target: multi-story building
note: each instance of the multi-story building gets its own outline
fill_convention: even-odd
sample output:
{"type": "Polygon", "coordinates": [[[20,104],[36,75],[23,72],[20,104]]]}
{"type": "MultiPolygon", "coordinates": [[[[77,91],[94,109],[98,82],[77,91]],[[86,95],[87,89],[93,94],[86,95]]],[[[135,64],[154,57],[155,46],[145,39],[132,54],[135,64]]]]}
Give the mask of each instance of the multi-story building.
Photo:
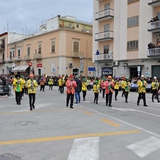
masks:
{"type": "Polygon", "coordinates": [[[7,63],[11,64],[15,63],[15,66],[12,70],[12,72],[24,72],[28,75],[32,69],[35,75],[41,75],[46,74],[52,76],[65,74],[75,74],[79,75],[81,74],[87,76],[88,74],[88,68],[93,67],[92,58],[92,24],[86,23],[87,22],[78,21],[73,17],[67,16],[63,17],[57,16],[48,20],[45,24],[41,25],[38,32],[30,36],[28,36],[20,40],[12,42],[8,44],[8,59],[7,63]]]}
{"type": "Polygon", "coordinates": [[[130,76],[135,77],[139,76],[143,74],[147,77],[151,77],[155,76],[160,77],[160,49],[155,46],[159,46],[160,38],[160,20],[157,19],[160,18],[160,4],[159,0],[94,0],[94,6],[93,39],[93,60],[95,63],[97,76],[101,76],[107,74],[111,74],[114,76],[130,76]],[[151,42],[155,44],[155,45],[154,48],[148,48],[148,44],[151,42]],[[95,55],[97,50],[98,49],[100,53],[99,55],[95,55]],[[151,18],[153,18],[151,22],[151,18]]]}

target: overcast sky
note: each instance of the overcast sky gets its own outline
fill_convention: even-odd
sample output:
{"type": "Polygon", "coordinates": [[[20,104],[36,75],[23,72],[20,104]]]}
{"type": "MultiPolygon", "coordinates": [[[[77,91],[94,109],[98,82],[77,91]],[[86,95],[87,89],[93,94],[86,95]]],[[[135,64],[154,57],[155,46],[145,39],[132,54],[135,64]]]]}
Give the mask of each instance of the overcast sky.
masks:
{"type": "Polygon", "coordinates": [[[7,25],[9,30],[9,31],[13,32],[24,33],[26,30],[26,33],[32,33],[36,31],[43,22],[44,24],[46,20],[56,16],[58,14],[62,16],[66,15],[75,16],[76,18],[77,19],[89,22],[92,22],[93,12],[93,0],[0,0],[0,33],[7,31],[7,25]]]}

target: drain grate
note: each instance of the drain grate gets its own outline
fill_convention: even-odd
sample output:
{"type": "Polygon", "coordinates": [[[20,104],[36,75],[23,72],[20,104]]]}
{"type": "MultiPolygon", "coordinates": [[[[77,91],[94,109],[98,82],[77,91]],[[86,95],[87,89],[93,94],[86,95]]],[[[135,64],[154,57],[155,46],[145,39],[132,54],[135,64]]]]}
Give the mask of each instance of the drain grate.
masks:
{"type": "Polygon", "coordinates": [[[0,155],[0,160],[21,160],[21,158],[17,156],[10,154],[3,154],[5,155],[0,155]]]}
{"type": "Polygon", "coordinates": [[[37,125],[38,123],[39,122],[29,121],[19,121],[21,122],[16,122],[16,125],[19,126],[28,126],[37,125]]]}

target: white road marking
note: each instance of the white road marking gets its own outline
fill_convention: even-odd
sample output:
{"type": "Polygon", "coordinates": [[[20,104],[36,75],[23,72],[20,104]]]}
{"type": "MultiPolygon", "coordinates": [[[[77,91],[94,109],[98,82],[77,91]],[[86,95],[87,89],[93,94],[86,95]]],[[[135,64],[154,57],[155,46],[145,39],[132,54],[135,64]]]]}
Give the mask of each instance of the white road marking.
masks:
{"type": "Polygon", "coordinates": [[[98,160],[99,158],[99,137],[93,137],[91,138],[83,138],[75,139],[71,150],[69,155],[68,160],[98,160]]]}
{"type": "Polygon", "coordinates": [[[132,144],[126,147],[129,148],[131,150],[140,157],[143,158],[152,153],[158,150],[159,148],[160,150],[160,139],[157,138],[152,136],[153,137],[151,137],[148,139],[132,144]]]}

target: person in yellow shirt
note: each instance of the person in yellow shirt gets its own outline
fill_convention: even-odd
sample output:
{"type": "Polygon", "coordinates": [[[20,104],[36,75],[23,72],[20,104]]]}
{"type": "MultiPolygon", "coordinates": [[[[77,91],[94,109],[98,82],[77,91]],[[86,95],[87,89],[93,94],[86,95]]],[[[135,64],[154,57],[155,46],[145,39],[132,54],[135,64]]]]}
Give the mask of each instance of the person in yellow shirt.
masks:
{"type": "Polygon", "coordinates": [[[130,91],[131,82],[130,84],[129,79],[129,77],[126,77],[126,81],[124,82],[125,92],[124,94],[125,98],[125,102],[128,103],[128,95],[130,91]]]}
{"type": "Polygon", "coordinates": [[[114,87],[115,95],[115,99],[117,102],[117,98],[119,90],[120,85],[119,78],[120,77],[116,77],[114,83],[114,87]]]}
{"type": "Polygon", "coordinates": [[[85,77],[82,82],[82,91],[83,97],[83,101],[85,101],[87,92],[87,82],[86,84],[87,79],[85,77]]]}
{"type": "Polygon", "coordinates": [[[58,81],[59,89],[60,93],[64,93],[64,86],[65,80],[64,82],[63,77],[60,77],[58,81]]]}
{"type": "Polygon", "coordinates": [[[126,79],[125,75],[124,77],[122,77],[121,85],[122,89],[122,97],[123,97],[125,92],[125,88],[124,83],[126,79]]]}
{"type": "Polygon", "coordinates": [[[137,105],[139,106],[140,99],[142,98],[143,99],[143,103],[145,107],[149,106],[146,104],[146,91],[147,83],[144,78],[144,75],[141,75],[141,79],[140,80],[139,79],[137,83],[138,87],[138,91],[139,95],[138,96],[137,105]]]}
{"type": "Polygon", "coordinates": [[[28,89],[29,101],[30,109],[32,112],[32,109],[35,109],[35,104],[34,106],[35,102],[36,93],[36,89],[38,86],[37,82],[34,78],[34,75],[32,74],[31,73],[29,77],[31,78],[27,81],[26,85],[28,89]]]}
{"type": "Polygon", "coordinates": [[[154,76],[152,83],[151,82],[152,94],[152,102],[154,102],[154,98],[156,95],[156,98],[159,104],[159,101],[160,103],[158,96],[159,83],[156,76],[155,78],[154,76]]]}
{"type": "Polygon", "coordinates": [[[98,104],[98,100],[100,88],[100,84],[99,86],[98,81],[95,81],[94,85],[93,85],[94,99],[94,103],[98,104]]]}
{"type": "Polygon", "coordinates": [[[16,102],[19,106],[21,103],[22,89],[22,85],[24,85],[24,81],[19,77],[21,76],[17,74],[13,81],[13,87],[15,92],[15,96],[16,102]]]}
{"type": "Polygon", "coordinates": [[[53,88],[53,77],[50,77],[48,82],[49,88],[49,90],[52,90],[53,88]]]}

